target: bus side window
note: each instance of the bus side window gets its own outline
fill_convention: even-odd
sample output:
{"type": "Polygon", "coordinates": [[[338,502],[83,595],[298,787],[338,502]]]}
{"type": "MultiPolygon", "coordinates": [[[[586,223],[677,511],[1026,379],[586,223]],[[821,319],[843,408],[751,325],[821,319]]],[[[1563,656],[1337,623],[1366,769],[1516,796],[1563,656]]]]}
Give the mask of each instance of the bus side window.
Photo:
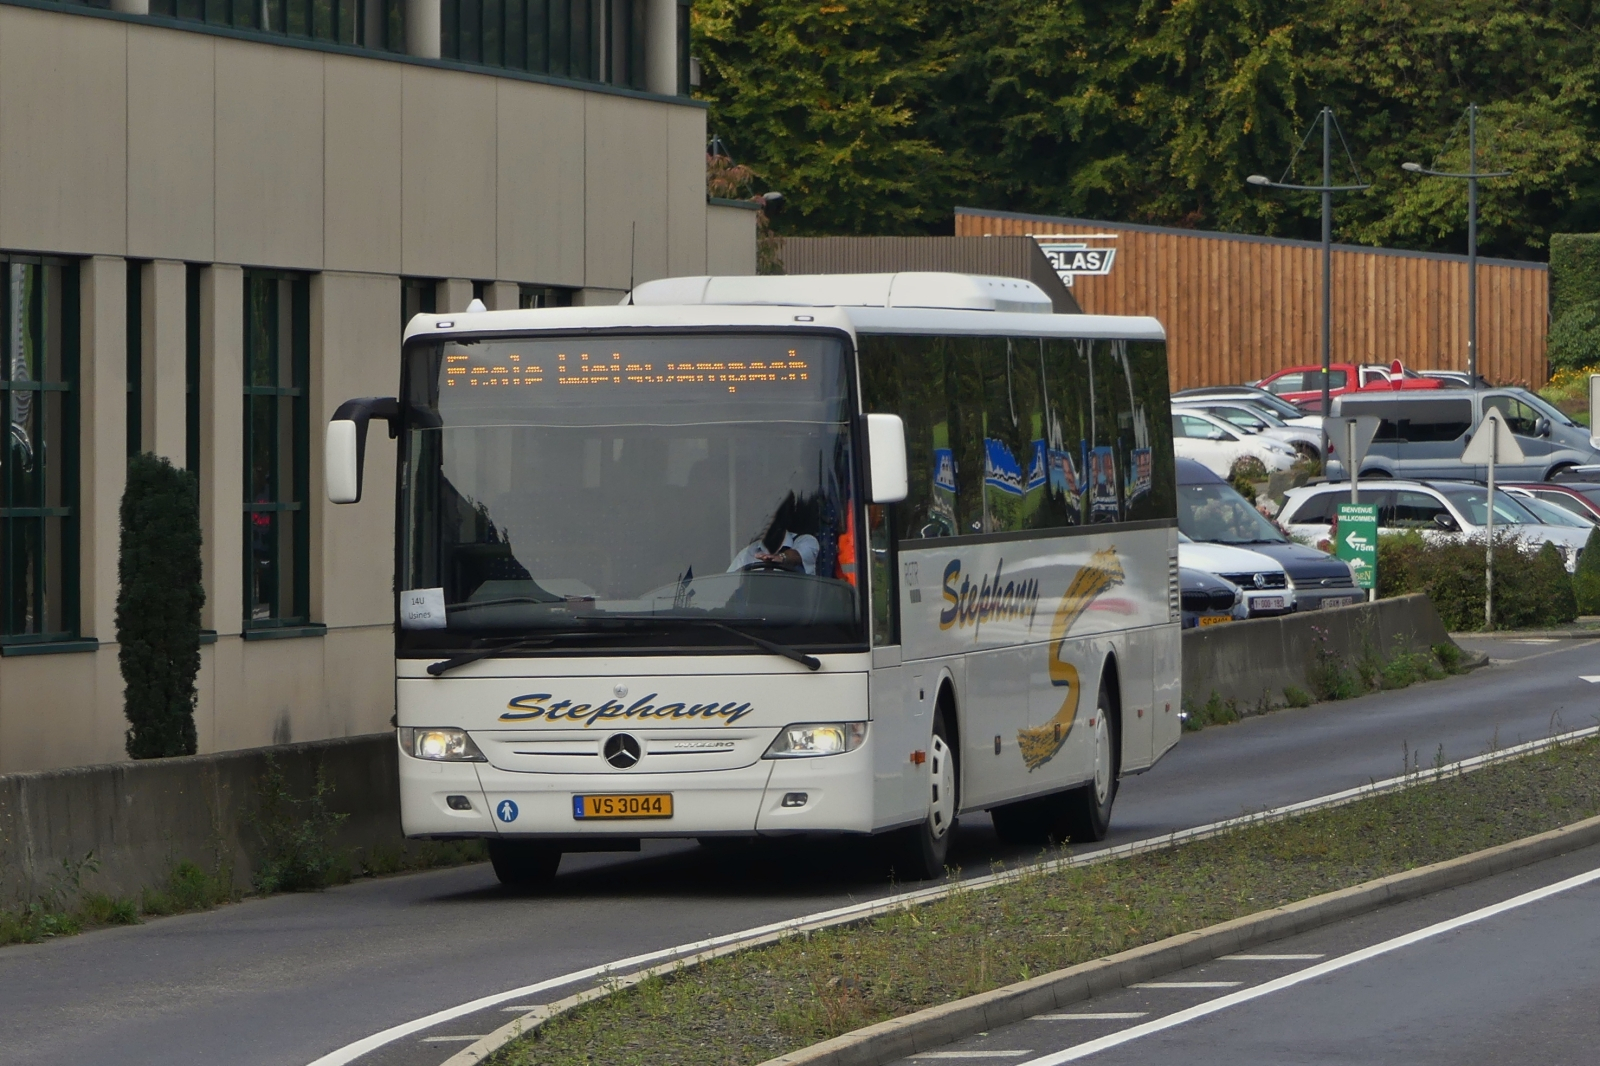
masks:
{"type": "Polygon", "coordinates": [[[874,647],[891,646],[899,643],[897,601],[898,597],[894,568],[894,558],[888,505],[869,505],[867,509],[868,543],[871,570],[872,630],[872,643],[874,647]]]}

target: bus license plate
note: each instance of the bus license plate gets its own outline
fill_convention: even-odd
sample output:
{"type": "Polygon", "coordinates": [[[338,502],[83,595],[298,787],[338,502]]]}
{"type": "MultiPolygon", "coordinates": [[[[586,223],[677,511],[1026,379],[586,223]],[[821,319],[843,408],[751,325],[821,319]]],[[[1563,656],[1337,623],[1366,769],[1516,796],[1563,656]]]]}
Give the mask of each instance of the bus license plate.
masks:
{"type": "Polygon", "coordinates": [[[575,819],[607,819],[670,818],[673,814],[673,798],[671,794],[602,794],[598,795],[573,795],[573,814],[575,819]]]}
{"type": "Polygon", "coordinates": [[[1220,615],[1216,616],[1200,616],[1198,621],[1200,626],[1209,626],[1231,622],[1232,618],[1228,615],[1220,615]]]}

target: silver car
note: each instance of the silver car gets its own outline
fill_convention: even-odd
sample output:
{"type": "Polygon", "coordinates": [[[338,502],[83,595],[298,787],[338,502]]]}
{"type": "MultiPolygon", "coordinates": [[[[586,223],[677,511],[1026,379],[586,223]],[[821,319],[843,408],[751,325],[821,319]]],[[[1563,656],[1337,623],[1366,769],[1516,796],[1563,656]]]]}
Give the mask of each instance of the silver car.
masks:
{"type": "MultiPolygon", "coordinates": [[[[1333,415],[1346,417],[1375,416],[1382,421],[1362,464],[1360,477],[1448,478],[1483,481],[1487,476],[1486,466],[1463,464],[1460,459],[1467,444],[1490,407],[1500,411],[1524,455],[1523,463],[1497,463],[1496,478],[1508,481],[1544,481],[1581,465],[1600,463],[1600,453],[1590,443],[1589,432],[1539,396],[1521,388],[1497,388],[1352,394],[1334,398],[1333,415]]],[[[1340,452],[1342,442],[1333,441],[1325,470],[1330,479],[1347,479],[1340,452]]]]}

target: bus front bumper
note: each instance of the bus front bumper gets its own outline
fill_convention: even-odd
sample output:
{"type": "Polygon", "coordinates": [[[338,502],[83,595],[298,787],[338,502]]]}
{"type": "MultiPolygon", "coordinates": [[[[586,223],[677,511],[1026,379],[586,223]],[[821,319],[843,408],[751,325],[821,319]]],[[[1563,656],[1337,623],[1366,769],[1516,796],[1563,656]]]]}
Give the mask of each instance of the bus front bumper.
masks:
{"type": "Polygon", "coordinates": [[[405,834],[415,837],[468,836],[535,837],[680,837],[840,832],[865,833],[873,831],[873,769],[870,731],[866,743],[855,751],[825,757],[762,760],[738,769],[629,775],[595,775],[526,773],[502,770],[481,762],[431,762],[400,754],[401,813],[405,834]],[[579,818],[574,816],[574,797],[586,795],[631,796],[670,794],[673,814],[668,818],[579,818]]]}

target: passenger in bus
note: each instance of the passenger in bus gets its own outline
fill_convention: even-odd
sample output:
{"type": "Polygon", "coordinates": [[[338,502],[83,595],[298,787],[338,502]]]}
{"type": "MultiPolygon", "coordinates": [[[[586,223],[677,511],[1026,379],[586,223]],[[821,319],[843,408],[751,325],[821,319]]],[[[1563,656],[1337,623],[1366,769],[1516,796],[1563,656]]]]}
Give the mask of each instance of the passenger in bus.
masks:
{"type": "Polygon", "coordinates": [[[816,536],[804,530],[816,524],[812,515],[815,506],[798,502],[792,490],[779,506],[765,534],[737,553],[728,568],[729,573],[751,569],[778,569],[815,575],[820,544],[816,536]]]}

